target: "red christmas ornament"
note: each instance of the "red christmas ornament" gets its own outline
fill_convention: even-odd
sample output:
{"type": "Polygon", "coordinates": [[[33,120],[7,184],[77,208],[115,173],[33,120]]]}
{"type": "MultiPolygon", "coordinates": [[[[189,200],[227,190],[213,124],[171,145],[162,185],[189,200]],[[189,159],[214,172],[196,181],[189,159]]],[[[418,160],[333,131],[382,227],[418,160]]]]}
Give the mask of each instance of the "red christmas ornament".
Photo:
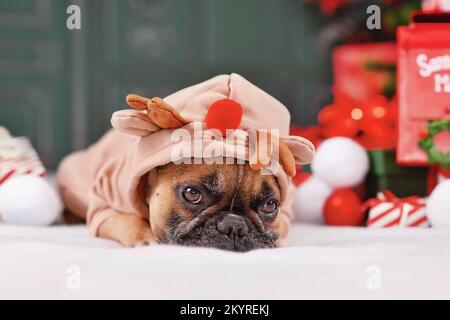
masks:
{"type": "Polygon", "coordinates": [[[218,100],[211,104],[209,108],[205,119],[206,125],[208,129],[216,129],[220,130],[223,136],[225,136],[227,129],[233,130],[239,128],[242,119],[243,111],[242,106],[237,102],[231,99],[226,98],[224,99],[218,100]]]}
{"type": "Polygon", "coordinates": [[[324,211],[324,220],[328,225],[339,226],[357,226],[361,225],[364,219],[364,213],[361,209],[362,202],[356,193],[350,189],[339,189],[332,193],[326,201],[324,211]]]}

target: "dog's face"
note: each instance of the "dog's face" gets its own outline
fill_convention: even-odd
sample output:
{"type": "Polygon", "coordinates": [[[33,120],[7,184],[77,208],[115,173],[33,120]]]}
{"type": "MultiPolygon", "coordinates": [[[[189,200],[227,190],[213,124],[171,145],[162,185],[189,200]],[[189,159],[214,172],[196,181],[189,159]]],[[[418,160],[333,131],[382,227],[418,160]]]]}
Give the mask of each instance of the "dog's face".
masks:
{"type": "Polygon", "coordinates": [[[280,223],[280,189],[274,176],[266,175],[261,175],[259,171],[252,170],[248,164],[169,164],[158,168],[149,173],[149,183],[151,187],[148,198],[150,214],[150,224],[153,234],[160,242],[193,246],[211,247],[237,251],[246,251],[258,248],[269,248],[274,247],[278,238],[280,223]]]}

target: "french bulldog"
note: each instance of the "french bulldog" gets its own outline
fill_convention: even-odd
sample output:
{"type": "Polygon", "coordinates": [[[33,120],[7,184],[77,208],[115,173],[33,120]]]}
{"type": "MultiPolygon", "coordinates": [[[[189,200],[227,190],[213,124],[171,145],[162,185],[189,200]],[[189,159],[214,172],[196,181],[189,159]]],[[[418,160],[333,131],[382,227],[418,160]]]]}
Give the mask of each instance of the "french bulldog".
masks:
{"type": "Polygon", "coordinates": [[[274,175],[261,175],[258,171],[252,170],[248,164],[175,164],[171,163],[154,169],[148,175],[148,185],[152,186],[148,191],[147,203],[152,214],[148,222],[136,215],[118,215],[106,220],[100,227],[99,232],[100,237],[116,240],[125,246],[131,247],[154,243],[161,243],[215,248],[242,252],[260,248],[272,248],[277,246],[279,234],[285,232],[287,227],[279,217],[280,207],[280,189],[274,175]]]}
{"type": "Polygon", "coordinates": [[[112,129],[88,149],[75,152],[64,159],[58,169],[57,180],[67,210],[86,220],[89,229],[93,235],[117,241],[128,247],[157,243],[209,247],[237,251],[277,247],[286,235],[291,217],[292,186],[290,182],[296,173],[296,165],[310,163],[314,153],[314,145],[302,137],[289,135],[290,113],[283,104],[238,74],[217,76],[204,82],[180,90],[163,99],[158,97],[149,98],[135,94],[128,94],[125,101],[133,110],[128,109],[116,111],[111,118],[112,129]],[[240,161],[208,161],[216,159],[240,161]]]}

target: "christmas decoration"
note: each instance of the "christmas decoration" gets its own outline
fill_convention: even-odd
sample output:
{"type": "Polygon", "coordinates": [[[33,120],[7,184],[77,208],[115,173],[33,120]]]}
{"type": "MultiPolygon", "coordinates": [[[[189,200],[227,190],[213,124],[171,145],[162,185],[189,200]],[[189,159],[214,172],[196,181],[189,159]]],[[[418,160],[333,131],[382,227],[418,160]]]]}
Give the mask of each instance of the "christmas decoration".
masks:
{"type": "Polygon", "coordinates": [[[357,226],[361,225],[365,217],[364,212],[361,211],[361,201],[357,194],[352,189],[340,189],[333,192],[328,198],[325,204],[324,213],[324,220],[328,225],[339,226],[357,226]]]}
{"type": "Polygon", "coordinates": [[[47,182],[43,177],[46,173],[45,169],[28,139],[23,137],[12,137],[5,128],[0,127],[0,220],[10,224],[31,225],[46,225],[55,221],[62,211],[62,205],[55,190],[51,188],[47,182]]]}
{"type": "Polygon", "coordinates": [[[359,192],[362,190],[361,183],[363,181],[368,168],[368,158],[365,150],[355,142],[347,138],[339,137],[326,140],[318,147],[312,167],[313,175],[303,172],[300,177],[295,177],[294,180],[301,181],[296,194],[294,204],[294,209],[300,222],[304,222],[321,224],[325,221],[330,224],[335,225],[358,225],[362,220],[362,216],[359,209],[361,202],[359,194],[350,189],[338,189],[341,188],[351,188],[355,187],[359,192]]]}
{"type": "Polygon", "coordinates": [[[325,140],[317,149],[315,158],[312,165],[312,169],[313,173],[334,188],[351,188],[356,186],[364,180],[369,168],[369,160],[366,151],[357,143],[350,139],[341,137],[325,140]]]}
{"type": "Polygon", "coordinates": [[[419,141],[419,145],[427,154],[428,158],[428,162],[432,164],[437,164],[441,166],[446,169],[450,169],[450,120],[446,119],[439,120],[429,121],[426,127],[420,134],[421,138],[419,141]]]}
{"type": "Polygon", "coordinates": [[[367,150],[378,149],[388,149],[395,148],[397,136],[397,128],[396,124],[397,116],[397,111],[396,100],[389,102],[384,96],[375,96],[364,102],[356,101],[345,94],[335,90],[335,99],[334,103],[323,108],[319,114],[318,120],[322,130],[322,135],[327,138],[339,136],[347,137],[352,139],[364,146],[367,150]]]}
{"type": "Polygon", "coordinates": [[[377,198],[368,200],[363,206],[363,210],[369,209],[369,216],[367,224],[368,228],[410,227],[429,227],[429,223],[428,221],[424,198],[415,196],[401,199],[396,197],[393,193],[385,189],[384,191],[379,193],[377,198]]]}
{"type": "Polygon", "coordinates": [[[427,205],[426,206],[428,215],[432,226],[440,228],[441,227],[450,228],[450,180],[446,180],[437,185],[433,192],[431,194],[427,201],[427,205]]]}
{"type": "Polygon", "coordinates": [[[63,209],[63,205],[57,193],[42,177],[30,175],[22,175],[11,178],[0,186],[0,219],[7,223],[18,225],[25,225],[42,226],[49,225],[56,221],[63,209]]]}
{"type": "MultiPolygon", "coordinates": [[[[410,26],[398,28],[398,36],[399,56],[398,75],[399,115],[399,138],[397,150],[397,160],[400,164],[409,165],[429,165],[429,158],[427,154],[419,145],[419,139],[427,140],[428,132],[423,131],[429,121],[438,121],[450,118],[449,96],[450,92],[450,57],[448,53],[450,49],[450,14],[437,14],[418,12],[412,16],[410,26]]],[[[431,159],[445,162],[429,144],[423,146],[432,153],[431,159]]]]}
{"type": "Polygon", "coordinates": [[[30,174],[40,176],[44,176],[46,172],[44,167],[40,161],[38,156],[28,139],[23,137],[9,137],[4,138],[0,143],[0,185],[10,178],[14,176],[25,174],[30,174]]]}
{"type": "Polygon", "coordinates": [[[293,207],[296,214],[296,219],[300,222],[323,224],[323,212],[326,200],[333,191],[329,185],[319,178],[314,176],[312,176],[298,187],[295,195],[293,207]]]}
{"type": "Polygon", "coordinates": [[[395,43],[391,42],[385,43],[348,44],[335,48],[332,53],[332,61],[334,80],[334,89],[343,93],[356,101],[366,101],[374,96],[382,94],[391,97],[395,92],[395,83],[397,52],[397,47],[395,43]]]}

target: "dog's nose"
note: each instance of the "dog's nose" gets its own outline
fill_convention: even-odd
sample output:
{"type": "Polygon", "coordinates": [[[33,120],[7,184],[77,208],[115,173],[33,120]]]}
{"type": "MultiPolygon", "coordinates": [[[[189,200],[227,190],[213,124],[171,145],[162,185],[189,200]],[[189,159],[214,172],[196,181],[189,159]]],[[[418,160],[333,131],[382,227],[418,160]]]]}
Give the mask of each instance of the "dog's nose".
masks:
{"type": "Polygon", "coordinates": [[[217,228],[219,232],[224,234],[231,238],[243,237],[248,234],[248,228],[246,223],[244,217],[234,214],[228,214],[223,220],[218,223],[217,228]]]}

